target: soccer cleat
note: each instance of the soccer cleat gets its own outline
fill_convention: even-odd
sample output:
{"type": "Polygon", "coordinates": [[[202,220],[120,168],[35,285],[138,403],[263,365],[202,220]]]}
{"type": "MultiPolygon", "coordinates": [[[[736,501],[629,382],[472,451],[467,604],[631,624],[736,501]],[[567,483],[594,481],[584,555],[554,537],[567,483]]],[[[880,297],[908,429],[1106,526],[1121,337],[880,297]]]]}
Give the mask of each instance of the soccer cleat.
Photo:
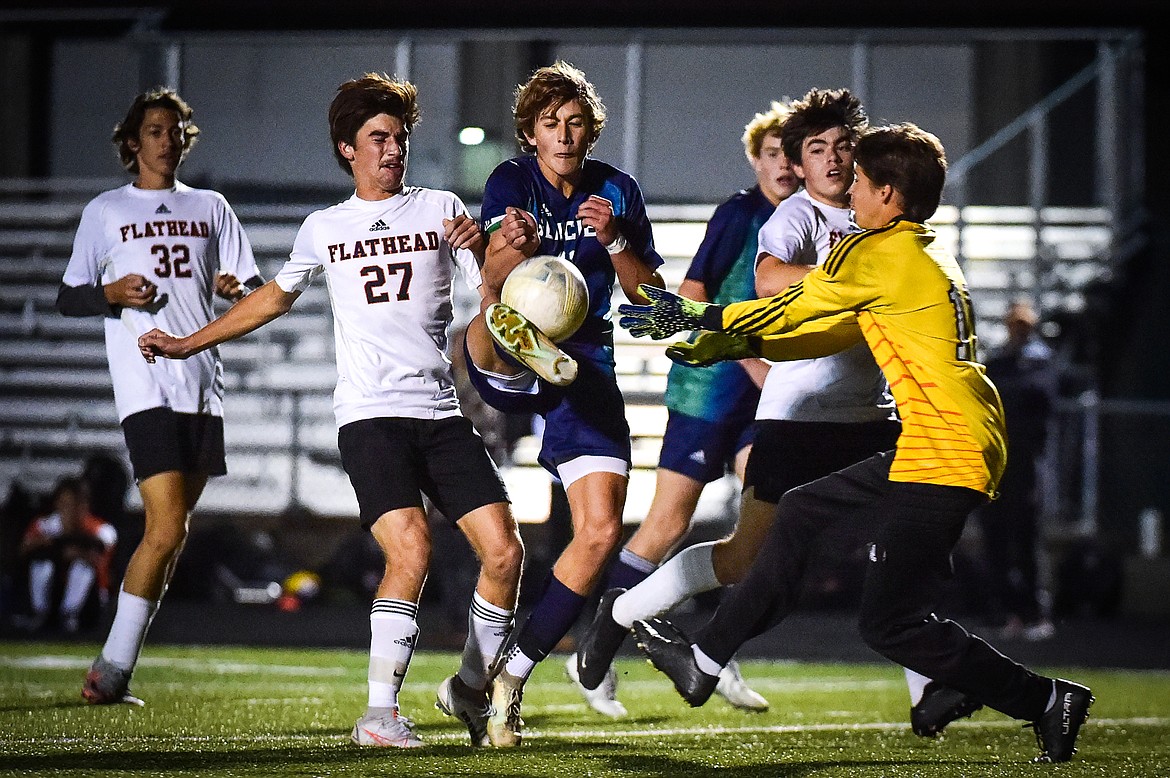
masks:
{"type": "Polygon", "coordinates": [[[425,744],[414,731],[412,721],[398,712],[396,708],[387,713],[379,714],[367,714],[357,720],[351,734],[351,741],[360,746],[411,748],[421,747],[425,744]]]}
{"type": "Polygon", "coordinates": [[[83,684],[82,696],[90,704],[100,705],[124,703],[139,706],[146,705],[143,700],[133,695],[129,689],[129,682],[132,672],[117,667],[99,655],[88,671],[83,684]]]}
{"type": "Polygon", "coordinates": [[[594,618],[585,634],[578,645],[576,657],[575,673],[570,669],[570,675],[586,692],[597,689],[608,676],[612,675],[611,665],[617,652],[628,633],[626,628],[614,621],[612,614],[614,601],[627,590],[623,588],[615,588],[607,591],[602,595],[594,618]]]}
{"type": "Polygon", "coordinates": [[[491,714],[491,706],[486,692],[474,690],[468,686],[457,675],[445,679],[438,688],[435,707],[446,715],[458,718],[467,726],[472,746],[486,746],[490,744],[487,733],[487,721],[491,714]]]}
{"type": "Polygon", "coordinates": [[[566,662],[566,673],[594,711],[612,718],[621,718],[627,715],[627,711],[623,704],[616,699],[616,675],[612,667],[608,665],[600,683],[593,689],[586,688],[579,679],[579,659],[577,655],[570,655],[566,662]]]}
{"type": "Polygon", "coordinates": [[[749,687],[742,676],[737,662],[733,659],[720,671],[715,691],[735,708],[746,711],[755,712],[763,712],[769,710],[769,703],[763,696],[749,687]]]}
{"type": "Polygon", "coordinates": [[[692,708],[701,706],[708,700],[718,684],[718,676],[705,673],[697,665],[689,640],[686,636],[666,619],[655,618],[647,621],[636,621],[633,626],[638,645],[647,656],[652,665],[671,679],[676,690],[692,708]]]}
{"type": "Polygon", "coordinates": [[[926,684],[920,701],[911,708],[910,716],[912,731],[918,736],[932,738],[941,733],[948,724],[960,718],[968,717],[983,707],[981,703],[957,690],[945,686],[935,681],[931,681],[926,684]]]}
{"type": "Polygon", "coordinates": [[[502,303],[490,305],[485,314],[485,322],[490,335],[503,351],[533,371],[542,379],[555,386],[567,386],[575,380],[578,370],[577,362],[562,350],[538,328],[517,311],[502,303]]]}
{"type": "Polygon", "coordinates": [[[523,721],[521,717],[521,708],[524,680],[510,674],[506,670],[500,669],[491,682],[491,713],[487,721],[487,734],[491,745],[498,747],[514,747],[520,745],[522,738],[523,721]]]}
{"type": "Polygon", "coordinates": [[[1067,762],[1076,752],[1075,746],[1079,731],[1089,715],[1089,710],[1095,699],[1089,688],[1063,679],[1054,679],[1056,698],[1055,705],[1032,724],[1041,753],[1034,761],[1045,763],[1067,762]]]}

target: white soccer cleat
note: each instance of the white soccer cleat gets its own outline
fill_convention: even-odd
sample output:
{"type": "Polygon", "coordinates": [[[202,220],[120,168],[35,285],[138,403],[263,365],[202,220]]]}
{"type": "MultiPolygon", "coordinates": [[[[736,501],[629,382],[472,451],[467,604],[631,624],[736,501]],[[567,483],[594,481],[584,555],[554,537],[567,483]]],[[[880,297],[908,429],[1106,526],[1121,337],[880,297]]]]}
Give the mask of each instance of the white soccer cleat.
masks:
{"type": "Polygon", "coordinates": [[[413,730],[413,722],[394,709],[390,713],[379,715],[365,715],[357,720],[351,734],[351,741],[360,746],[411,748],[421,747],[425,744],[413,730]]]}
{"type": "Polygon", "coordinates": [[[524,680],[514,676],[501,669],[491,681],[491,713],[487,722],[487,732],[490,744],[496,747],[514,747],[520,745],[522,738],[523,721],[521,717],[521,708],[524,680]]]}
{"type": "Polygon", "coordinates": [[[581,684],[577,667],[577,654],[571,654],[566,661],[565,669],[568,676],[593,710],[611,718],[621,718],[627,716],[627,711],[623,704],[616,699],[616,674],[611,664],[608,668],[603,679],[596,689],[590,690],[581,684]]]}
{"type": "Polygon", "coordinates": [[[92,664],[83,683],[82,696],[88,703],[97,705],[120,704],[129,704],[141,707],[145,705],[144,701],[129,691],[129,682],[133,671],[123,670],[99,655],[92,664]]]}
{"type": "Polygon", "coordinates": [[[488,720],[492,712],[491,706],[486,692],[475,690],[469,687],[456,675],[444,680],[438,688],[435,706],[444,714],[458,718],[467,726],[472,745],[477,747],[490,745],[487,729],[488,720]]]}
{"type": "Polygon", "coordinates": [[[733,659],[720,671],[715,691],[735,708],[746,711],[755,712],[763,712],[769,710],[769,702],[761,695],[749,687],[743,679],[737,662],[733,659]]]}
{"type": "Polygon", "coordinates": [[[499,303],[489,306],[485,314],[485,322],[490,335],[503,351],[537,374],[540,378],[555,386],[567,386],[575,380],[578,370],[577,362],[557,346],[550,338],[518,312],[505,304],[499,303]]]}

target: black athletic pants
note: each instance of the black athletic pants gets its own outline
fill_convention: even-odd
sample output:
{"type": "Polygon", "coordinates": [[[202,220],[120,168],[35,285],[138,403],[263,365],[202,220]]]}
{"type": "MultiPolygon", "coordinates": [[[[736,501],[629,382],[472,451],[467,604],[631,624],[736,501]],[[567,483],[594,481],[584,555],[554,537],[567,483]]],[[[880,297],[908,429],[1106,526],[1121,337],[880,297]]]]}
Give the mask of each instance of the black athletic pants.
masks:
{"type": "Polygon", "coordinates": [[[1012,717],[1033,721],[1046,710],[1052,683],[1012,661],[953,621],[938,618],[933,612],[942,583],[951,575],[950,555],[969,513],[986,499],[981,493],[966,488],[889,481],[893,451],[885,452],[790,491],[781,498],[773,525],[746,578],[726,592],[712,620],[697,634],[694,642],[711,658],[725,665],[744,642],[774,626],[796,607],[803,574],[815,540],[828,529],[844,521],[861,523],[871,544],[859,615],[860,634],[868,645],[887,659],[967,694],[1012,717]]]}

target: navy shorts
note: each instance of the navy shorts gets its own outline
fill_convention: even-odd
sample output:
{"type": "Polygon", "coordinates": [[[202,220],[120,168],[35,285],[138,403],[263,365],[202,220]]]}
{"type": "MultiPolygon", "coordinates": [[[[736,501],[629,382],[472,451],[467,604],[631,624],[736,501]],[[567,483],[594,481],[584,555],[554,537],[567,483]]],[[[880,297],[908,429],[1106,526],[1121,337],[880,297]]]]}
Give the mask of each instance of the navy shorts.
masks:
{"type": "Polygon", "coordinates": [[[894,448],[901,431],[900,422],[887,420],[856,423],[806,422],[773,420],[757,420],[756,436],[746,468],[744,488],[754,487],[756,499],[776,504],[785,492],[894,448]]]}
{"type": "Polygon", "coordinates": [[[539,391],[534,394],[503,391],[491,385],[471,359],[467,358],[467,370],[470,381],[487,404],[506,413],[534,413],[544,417],[545,423],[539,462],[555,476],[559,465],[581,456],[605,456],[622,460],[629,464],[631,460],[630,430],[626,420],[624,399],[618,386],[612,356],[612,347],[604,346],[573,347],[570,343],[560,345],[578,361],[578,376],[568,387],[555,387],[538,380],[539,391]]]}
{"type": "Polygon", "coordinates": [[[140,482],[156,474],[173,471],[204,474],[214,476],[226,474],[223,418],[207,414],[195,414],[179,413],[167,408],[158,407],[132,414],[121,422],[135,479],[140,482]]]}
{"type": "Polygon", "coordinates": [[[676,472],[703,483],[710,483],[734,471],[735,456],[754,440],[754,408],[745,408],[744,413],[716,421],[712,421],[669,411],[658,467],[676,472]]]}
{"type": "Polygon", "coordinates": [[[338,445],[343,466],[357,495],[362,526],[367,529],[381,516],[391,510],[414,507],[424,508],[423,494],[452,522],[485,505],[508,502],[505,486],[478,433],[468,418],[456,416],[435,420],[389,417],[359,420],[342,426],[338,433],[338,445]]]}

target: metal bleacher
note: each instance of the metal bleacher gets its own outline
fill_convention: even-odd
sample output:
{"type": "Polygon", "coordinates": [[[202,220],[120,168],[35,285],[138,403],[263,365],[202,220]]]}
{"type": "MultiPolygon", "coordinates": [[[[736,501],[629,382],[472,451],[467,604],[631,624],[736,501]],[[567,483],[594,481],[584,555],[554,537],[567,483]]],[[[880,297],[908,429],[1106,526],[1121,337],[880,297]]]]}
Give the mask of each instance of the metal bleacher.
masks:
{"type": "MultiPolygon", "coordinates": [[[[35,491],[45,492],[60,475],[76,473],[87,454],[106,451],[127,461],[113,403],[100,319],[65,319],[53,307],[83,200],[67,203],[0,205],[0,493],[16,481],[35,491]]],[[[332,322],[324,283],[307,289],[289,314],[222,349],[228,394],[224,404],[230,476],[211,481],[200,504],[203,511],[220,514],[276,514],[295,507],[323,516],[356,516],[356,501],[338,460],[331,396],[335,379],[332,322]]],[[[1079,310],[1085,287],[1109,274],[1105,258],[1112,237],[1106,211],[1094,209],[971,208],[941,208],[935,222],[941,240],[963,256],[985,346],[1003,340],[998,318],[1011,298],[1022,292],[1043,288],[1045,310],[1079,310]]],[[[633,523],[644,516],[654,492],[654,472],[666,416],[662,400],[669,363],[662,344],[635,340],[619,328],[616,335],[617,374],[627,401],[635,461],[625,519],[633,523]]],[[[658,247],[668,261],[662,272],[671,288],[677,288],[714,206],[651,207],[658,247]]],[[[265,276],[270,279],[286,256],[299,222],[312,208],[250,207],[238,208],[265,276]]],[[[548,512],[548,477],[536,463],[537,440],[522,439],[504,469],[521,521],[542,521],[548,512]]],[[[734,504],[738,486],[730,476],[706,489],[696,519],[723,518],[734,504]]],[[[457,322],[469,319],[472,301],[458,298],[457,322]]]]}

